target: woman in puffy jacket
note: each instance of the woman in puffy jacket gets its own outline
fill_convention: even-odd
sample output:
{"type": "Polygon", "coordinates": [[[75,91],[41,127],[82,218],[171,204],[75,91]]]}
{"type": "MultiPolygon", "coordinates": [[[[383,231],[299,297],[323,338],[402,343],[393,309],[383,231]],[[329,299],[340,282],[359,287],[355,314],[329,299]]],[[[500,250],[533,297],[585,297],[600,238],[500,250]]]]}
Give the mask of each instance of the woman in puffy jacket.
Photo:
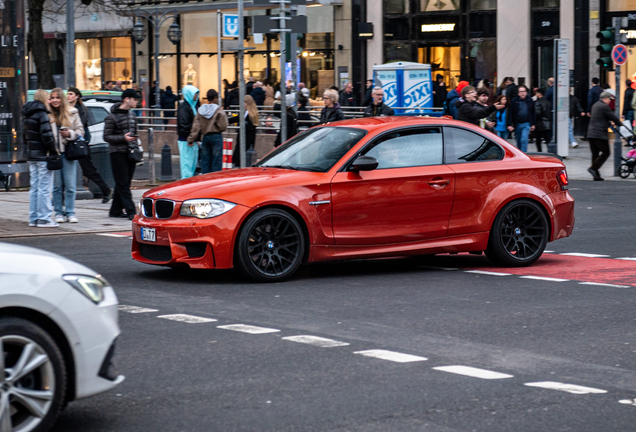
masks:
{"type": "Polygon", "coordinates": [[[54,171],[48,170],[46,158],[50,154],[56,152],[54,139],[48,114],[48,103],[49,95],[47,91],[40,89],[34,93],[34,101],[28,102],[22,108],[24,139],[27,144],[30,181],[29,199],[30,203],[29,218],[29,227],[55,227],[59,226],[51,218],[53,208],[50,196],[53,182],[53,175],[54,171]]]}
{"type": "Polygon", "coordinates": [[[343,110],[341,108],[338,102],[338,92],[334,90],[329,89],[324,91],[323,99],[325,106],[321,112],[319,124],[323,124],[335,121],[343,120],[345,119],[343,110]]]}
{"type": "Polygon", "coordinates": [[[66,160],[66,145],[71,141],[77,140],[80,136],[84,136],[84,128],[78,111],[75,107],[70,107],[62,89],[56,88],[51,91],[49,99],[51,127],[59,150],[62,155],[63,168],[54,172],[53,202],[55,213],[55,222],[60,223],[67,222],[74,223],[78,222],[75,212],[75,203],[77,170],[78,162],[66,160]]]}

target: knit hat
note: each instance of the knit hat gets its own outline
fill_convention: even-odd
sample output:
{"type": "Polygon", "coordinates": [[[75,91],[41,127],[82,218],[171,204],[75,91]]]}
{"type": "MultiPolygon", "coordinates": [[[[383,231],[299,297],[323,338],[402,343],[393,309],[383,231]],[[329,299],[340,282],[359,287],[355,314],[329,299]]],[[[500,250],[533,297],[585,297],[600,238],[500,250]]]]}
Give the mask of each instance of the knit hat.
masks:
{"type": "Polygon", "coordinates": [[[461,90],[465,87],[469,85],[469,82],[467,81],[460,81],[457,86],[456,89],[457,92],[461,94],[461,90]]]}
{"type": "Polygon", "coordinates": [[[301,93],[304,97],[309,98],[310,94],[310,92],[308,88],[302,88],[301,91],[301,93]]]}

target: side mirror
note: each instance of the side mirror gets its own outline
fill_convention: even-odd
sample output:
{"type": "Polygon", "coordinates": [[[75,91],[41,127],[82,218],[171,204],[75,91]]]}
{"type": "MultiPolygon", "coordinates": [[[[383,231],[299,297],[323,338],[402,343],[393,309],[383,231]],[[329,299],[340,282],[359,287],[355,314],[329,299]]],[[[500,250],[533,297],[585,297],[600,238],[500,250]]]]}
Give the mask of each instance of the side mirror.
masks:
{"type": "Polygon", "coordinates": [[[360,156],[353,162],[352,169],[354,171],[369,171],[373,170],[377,168],[379,163],[374,157],[368,156],[360,156]]]}

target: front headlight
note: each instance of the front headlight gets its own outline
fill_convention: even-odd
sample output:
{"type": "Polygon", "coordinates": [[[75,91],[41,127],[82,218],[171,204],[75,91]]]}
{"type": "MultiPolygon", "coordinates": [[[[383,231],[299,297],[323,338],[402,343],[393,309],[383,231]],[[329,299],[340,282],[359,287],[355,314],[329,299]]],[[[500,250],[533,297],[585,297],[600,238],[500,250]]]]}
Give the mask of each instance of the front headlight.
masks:
{"type": "Polygon", "coordinates": [[[206,218],[210,218],[218,216],[234,208],[236,204],[216,199],[196,199],[192,200],[188,200],[183,202],[181,206],[180,215],[183,216],[196,217],[201,219],[206,218]]]}
{"type": "Polygon", "coordinates": [[[94,276],[78,275],[64,275],[62,278],[74,288],[96,304],[100,303],[104,298],[103,289],[110,285],[105,279],[100,276],[92,277],[94,276]]]}

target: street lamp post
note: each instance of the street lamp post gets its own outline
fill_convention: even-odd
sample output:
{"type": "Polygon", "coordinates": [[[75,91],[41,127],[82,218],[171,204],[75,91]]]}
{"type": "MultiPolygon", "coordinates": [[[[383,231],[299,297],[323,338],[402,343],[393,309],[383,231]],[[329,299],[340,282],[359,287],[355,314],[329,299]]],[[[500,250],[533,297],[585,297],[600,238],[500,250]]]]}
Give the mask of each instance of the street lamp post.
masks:
{"type": "Polygon", "coordinates": [[[154,109],[160,109],[160,81],[159,58],[159,47],[160,29],[163,23],[170,18],[174,19],[167,32],[168,39],[175,45],[181,40],[182,32],[177,21],[178,17],[176,10],[172,10],[161,13],[157,8],[152,12],[148,12],[144,10],[136,9],[135,14],[138,18],[136,24],[133,26],[132,33],[134,39],[137,43],[141,43],[146,38],[146,31],[140,17],[145,17],[154,28],[155,46],[155,51],[154,55],[155,63],[155,100],[154,109]]]}

